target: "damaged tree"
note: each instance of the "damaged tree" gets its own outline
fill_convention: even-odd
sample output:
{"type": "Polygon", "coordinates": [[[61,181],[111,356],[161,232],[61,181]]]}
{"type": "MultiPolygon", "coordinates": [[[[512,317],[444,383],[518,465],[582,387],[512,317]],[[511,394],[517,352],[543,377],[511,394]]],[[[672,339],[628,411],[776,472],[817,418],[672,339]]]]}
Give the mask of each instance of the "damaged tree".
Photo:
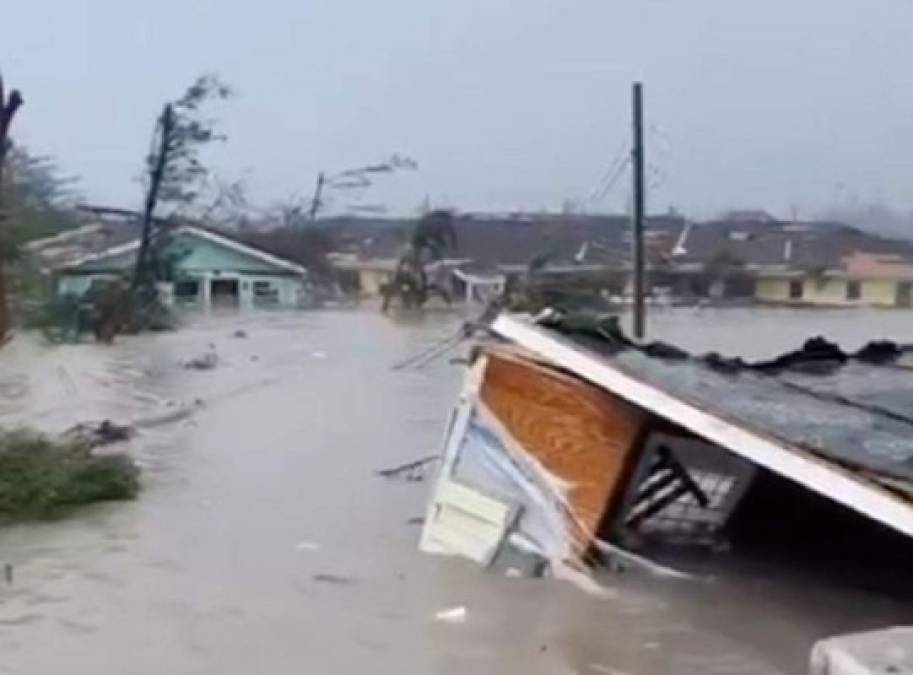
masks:
{"type": "MultiPolygon", "coordinates": [[[[3,203],[4,171],[7,155],[11,145],[9,131],[13,120],[18,110],[24,104],[24,100],[18,89],[13,89],[7,97],[2,77],[0,74],[0,228],[5,227],[5,204],[3,203]]],[[[6,339],[10,326],[9,308],[6,290],[4,257],[7,251],[0,250],[0,345],[6,339]]]]}
{"type": "Polygon", "coordinates": [[[212,100],[224,100],[232,95],[232,90],[214,76],[202,76],[191,85],[179,100],[166,104],[156,123],[152,152],[147,158],[147,187],[142,219],[141,241],[128,291],[122,295],[121,301],[113,304],[114,311],[102,312],[98,337],[106,342],[126,327],[136,331],[156,327],[165,312],[158,298],[157,282],[170,280],[173,258],[168,250],[170,218],[179,218],[197,198],[209,173],[200,160],[200,151],[211,142],[227,140],[225,136],[217,132],[212,121],[200,117],[200,107],[212,100]],[[163,218],[156,218],[156,210],[163,205],[171,205],[171,212],[163,218]]]}
{"type": "Polygon", "coordinates": [[[437,210],[427,214],[420,219],[412,235],[406,251],[399,259],[393,279],[382,288],[382,311],[386,312],[390,307],[394,299],[399,299],[405,309],[422,308],[432,294],[437,294],[449,305],[451,301],[449,292],[443,280],[435,272],[443,271],[441,264],[444,254],[457,249],[457,237],[451,211],[437,210]],[[433,272],[429,280],[429,271],[433,272]]]}

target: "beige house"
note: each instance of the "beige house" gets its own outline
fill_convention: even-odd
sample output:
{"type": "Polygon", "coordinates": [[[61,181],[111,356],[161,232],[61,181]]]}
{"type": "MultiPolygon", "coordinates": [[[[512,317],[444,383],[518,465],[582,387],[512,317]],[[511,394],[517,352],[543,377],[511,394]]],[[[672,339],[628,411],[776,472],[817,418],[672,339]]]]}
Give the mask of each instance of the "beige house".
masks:
{"type": "Polygon", "coordinates": [[[875,254],[856,251],[842,260],[839,268],[815,271],[782,269],[778,270],[771,269],[759,271],[755,287],[755,298],[759,303],[789,305],[807,305],[836,307],[859,306],[894,307],[913,307],[913,263],[896,254],[875,254]]]}

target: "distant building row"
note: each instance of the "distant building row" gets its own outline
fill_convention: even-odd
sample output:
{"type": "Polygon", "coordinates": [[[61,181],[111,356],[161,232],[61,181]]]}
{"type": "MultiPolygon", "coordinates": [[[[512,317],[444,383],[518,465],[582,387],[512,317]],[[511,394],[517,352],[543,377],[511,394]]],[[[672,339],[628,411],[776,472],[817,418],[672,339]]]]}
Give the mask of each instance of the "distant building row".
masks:
{"type": "MultiPolygon", "coordinates": [[[[697,224],[676,215],[649,218],[646,236],[649,282],[653,297],[674,302],[753,302],[790,305],[910,307],[913,303],[913,242],[878,237],[841,223],[779,221],[765,215],[737,214],[725,219],[697,224]]],[[[475,283],[492,282],[496,288],[511,277],[523,277],[533,269],[556,280],[591,286],[605,296],[624,301],[629,294],[631,232],[626,216],[532,215],[523,218],[469,215],[456,217],[457,248],[439,264],[455,298],[465,297],[475,283]]],[[[310,261],[300,260],[302,251],[265,250],[242,236],[186,223],[172,231],[172,277],[162,291],[177,304],[193,306],[299,306],[308,302],[310,261]]],[[[137,218],[102,208],[88,213],[85,226],[26,246],[59,293],[81,294],[94,285],[126,277],[135,260],[140,234],[137,218]]],[[[375,297],[391,278],[416,222],[411,219],[332,218],[305,226],[318,231],[340,284],[347,293],[375,297]]]]}
{"type": "MultiPolygon", "coordinates": [[[[654,295],[683,303],[699,301],[737,301],[789,305],[910,307],[913,301],[913,242],[882,238],[841,223],[777,221],[769,216],[741,216],[697,224],[677,216],[654,217],[648,221],[647,240],[649,283],[654,295]]],[[[446,263],[467,272],[507,277],[524,274],[532,267],[554,277],[585,278],[604,285],[610,295],[624,297],[629,288],[631,236],[628,218],[617,216],[554,216],[521,219],[464,216],[457,219],[458,250],[446,263]]],[[[336,234],[337,250],[332,257],[335,266],[348,278],[350,286],[367,296],[375,295],[392,277],[411,223],[407,221],[367,221],[340,219],[324,225],[336,234]]],[[[458,277],[453,280],[458,296],[463,287],[458,277]]]]}

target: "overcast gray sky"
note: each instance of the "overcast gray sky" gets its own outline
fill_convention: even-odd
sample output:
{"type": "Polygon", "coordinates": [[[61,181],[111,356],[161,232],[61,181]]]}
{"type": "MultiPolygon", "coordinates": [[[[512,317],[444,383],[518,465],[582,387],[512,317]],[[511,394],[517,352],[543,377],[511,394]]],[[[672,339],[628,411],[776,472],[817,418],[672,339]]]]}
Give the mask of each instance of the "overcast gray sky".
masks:
{"type": "MultiPolygon", "coordinates": [[[[260,0],[256,2],[223,0],[5,0],[0,65],[9,84],[22,88],[26,101],[14,133],[36,152],[54,154],[66,169],[81,176],[83,193],[91,200],[123,206],[140,205],[136,176],[162,101],[176,97],[199,73],[214,72],[238,89],[238,97],[218,107],[229,142],[212,153],[210,160],[224,179],[245,178],[254,199],[265,202],[310,191],[318,170],[336,171],[381,160],[396,151],[417,159],[420,171],[386,178],[361,198],[363,203],[383,204],[398,212],[413,211],[427,194],[433,204],[472,209],[559,208],[564,198],[587,199],[629,132],[629,83],[644,79],[649,124],[648,157],[659,173],[650,200],[652,211],[674,206],[697,216],[733,206],[767,208],[786,215],[794,205],[807,214],[837,199],[880,199],[905,208],[913,205],[913,0],[260,0]]],[[[591,209],[622,209],[628,181],[591,209]]]]}

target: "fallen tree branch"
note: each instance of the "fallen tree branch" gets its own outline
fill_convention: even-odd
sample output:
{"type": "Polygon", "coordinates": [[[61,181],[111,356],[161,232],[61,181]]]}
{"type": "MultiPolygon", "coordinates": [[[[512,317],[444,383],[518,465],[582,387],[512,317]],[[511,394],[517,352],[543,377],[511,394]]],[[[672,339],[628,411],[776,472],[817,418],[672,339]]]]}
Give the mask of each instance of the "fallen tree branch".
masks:
{"type": "Polygon", "coordinates": [[[440,455],[431,455],[426,457],[397,466],[391,468],[378,470],[375,473],[380,476],[387,478],[396,478],[405,475],[406,480],[422,480],[424,476],[423,472],[425,467],[431,463],[440,459],[440,455]]]}

